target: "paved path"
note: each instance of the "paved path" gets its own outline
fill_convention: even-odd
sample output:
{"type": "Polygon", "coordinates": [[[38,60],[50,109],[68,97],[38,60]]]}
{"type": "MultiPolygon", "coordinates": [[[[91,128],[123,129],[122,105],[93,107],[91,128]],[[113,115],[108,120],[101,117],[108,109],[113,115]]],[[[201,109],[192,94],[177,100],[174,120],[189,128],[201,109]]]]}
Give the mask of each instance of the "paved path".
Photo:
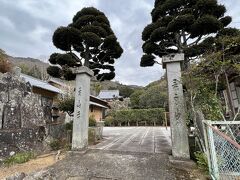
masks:
{"type": "Polygon", "coordinates": [[[198,171],[194,168],[193,164],[187,165],[189,166],[181,164],[177,166],[169,162],[169,155],[171,152],[170,131],[162,127],[105,127],[103,133],[104,137],[104,141],[97,145],[91,146],[89,150],[83,153],[79,152],[70,152],[65,159],[58,162],[52,166],[39,172],[32,173],[24,179],[27,180],[42,179],[61,180],[69,179],[76,180],[155,180],[182,180],[201,179],[199,173],[193,173],[198,171]]]}
{"type": "Polygon", "coordinates": [[[165,127],[105,127],[103,131],[104,141],[97,145],[89,148],[93,149],[110,150],[123,151],[137,152],[156,153],[163,153],[170,154],[171,152],[170,128],[166,129],[165,127]]]}

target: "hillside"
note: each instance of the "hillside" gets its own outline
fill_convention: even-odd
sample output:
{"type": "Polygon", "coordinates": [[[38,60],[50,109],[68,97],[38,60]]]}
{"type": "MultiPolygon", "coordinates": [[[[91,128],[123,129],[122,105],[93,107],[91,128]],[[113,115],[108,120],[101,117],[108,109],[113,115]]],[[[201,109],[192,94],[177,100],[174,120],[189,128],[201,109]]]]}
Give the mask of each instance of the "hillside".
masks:
{"type": "Polygon", "coordinates": [[[118,89],[120,91],[120,95],[125,97],[129,97],[132,92],[133,94],[134,90],[142,88],[141,86],[133,85],[126,85],[119,83],[121,82],[115,81],[107,81],[99,82],[95,80],[92,80],[91,83],[91,94],[97,96],[99,94],[100,90],[113,90],[118,89]]]}
{"type": "Polygon", "coordinates": [[[12,63],[17,66],[22,66],[22,65],[26,66],[31,69],[32,68],[35,66],[39,67],[40,70],[41,68],[41,70],[46,72],[46,68],[50,65],[49,64],[39,60],[40,59],[36,59],[28,57],[27,58],[21,57],[14,57],[7,55],[8,60],[12,63]]]}
{"type": "Polygon", "coordinates": [[[131,107],[135,109],[144,108],[142,109],[155,108],[163,108],[167,107],[168,100],[167,95],[167,85],[166,76],[162,76],[159,80],[151,82],[146,86],[145,87],[134,91],[134,93],[132,93],[130,97],[131,103],[131,107]]]}

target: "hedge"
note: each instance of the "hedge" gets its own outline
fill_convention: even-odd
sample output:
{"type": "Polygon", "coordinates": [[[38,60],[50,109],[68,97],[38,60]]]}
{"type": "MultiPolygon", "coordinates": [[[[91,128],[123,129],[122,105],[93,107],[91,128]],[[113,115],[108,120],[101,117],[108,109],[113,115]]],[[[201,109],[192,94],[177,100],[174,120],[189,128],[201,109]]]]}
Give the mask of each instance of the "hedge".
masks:
{"type": "Polygon", "coordinates": [[[121,126],[123,125],[128,126],[135,125],[133,126],[144,125],[163,125],[164,121],[164,114],[165,110],[162,108],[152,108],[150,109],[132,109],[115,111],[111,112],[107,118],[105,120],[105,125],[108,126],[121,126]]]}

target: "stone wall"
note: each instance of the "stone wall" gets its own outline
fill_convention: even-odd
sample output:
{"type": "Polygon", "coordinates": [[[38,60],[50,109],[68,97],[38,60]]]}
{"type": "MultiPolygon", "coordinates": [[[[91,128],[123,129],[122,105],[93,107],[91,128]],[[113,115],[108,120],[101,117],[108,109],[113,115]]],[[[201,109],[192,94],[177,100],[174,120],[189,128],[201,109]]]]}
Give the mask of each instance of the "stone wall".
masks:
{"type": "Polygon", "coordinates": [[[5,156],[9,155],[10,151],[17,151],[39,149],[42,144],[38,142],[43,141],[44,136],[48,131],[46,126],[47,122],[51,122],[51,107],[52,103],[51,99],[43,98],[42,96],[32,93],[32,88],[30,84],[25,82],[20,76],[16,74],[9,73],[1,74],[0,72],[0,156],[5,156]]]}
{"type": "Polygon", "coordinates": [[[23,129],[9,130],[1,130],[0,133],[0,158],[6,157],[9,156],[12,152],[14,153],[22,151],[37,151],[42,152],[45,148],[43,143],[43,139],[45,135],[41,128],[37,128],[33,129],[21,128],[23,129]]]}
{"type": "Polygon", "coordinates": [[[49,124],[47,127],[48,131],[48,135],[52,137],[54,139],[65,139],[66,137],[66,131],[65,124],[63,123],[57,123],[59,124],[51,123],[53,124],[49,124]]]}
{"type": "Polygon", "coordinates": [[[40,98],[42,97],[31,92],[31,85],[23,80],[19,77],[9,73],[4,74],[0,74],[0,129],[8,129],[27,128],[39,126],[44,126],[47,121],[51,120],[51,101],[46,99],[40,98]]]}

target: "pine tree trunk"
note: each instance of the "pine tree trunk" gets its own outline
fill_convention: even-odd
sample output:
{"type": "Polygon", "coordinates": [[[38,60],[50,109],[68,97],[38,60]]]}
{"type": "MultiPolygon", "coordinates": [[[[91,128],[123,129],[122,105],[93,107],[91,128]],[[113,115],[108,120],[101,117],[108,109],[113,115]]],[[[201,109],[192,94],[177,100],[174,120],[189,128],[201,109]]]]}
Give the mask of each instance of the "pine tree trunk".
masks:
{"type": "Polygon", "coordinates": [[[85,55],[86,53],[85,58],[84,66],[89,67],[90,53],[89,48],[86,44],[86,48],[85,55]]]}
{"type": "Polygon", "coordinates": [[[232,97],[230,86],[227,74],[225,71],[224,74],[226,82],[227,88],[226,88],[229,101],[230,109],[231,109],[230,116],[231,120],[235,115],[235,111],[233,102],[232,97]]]}

